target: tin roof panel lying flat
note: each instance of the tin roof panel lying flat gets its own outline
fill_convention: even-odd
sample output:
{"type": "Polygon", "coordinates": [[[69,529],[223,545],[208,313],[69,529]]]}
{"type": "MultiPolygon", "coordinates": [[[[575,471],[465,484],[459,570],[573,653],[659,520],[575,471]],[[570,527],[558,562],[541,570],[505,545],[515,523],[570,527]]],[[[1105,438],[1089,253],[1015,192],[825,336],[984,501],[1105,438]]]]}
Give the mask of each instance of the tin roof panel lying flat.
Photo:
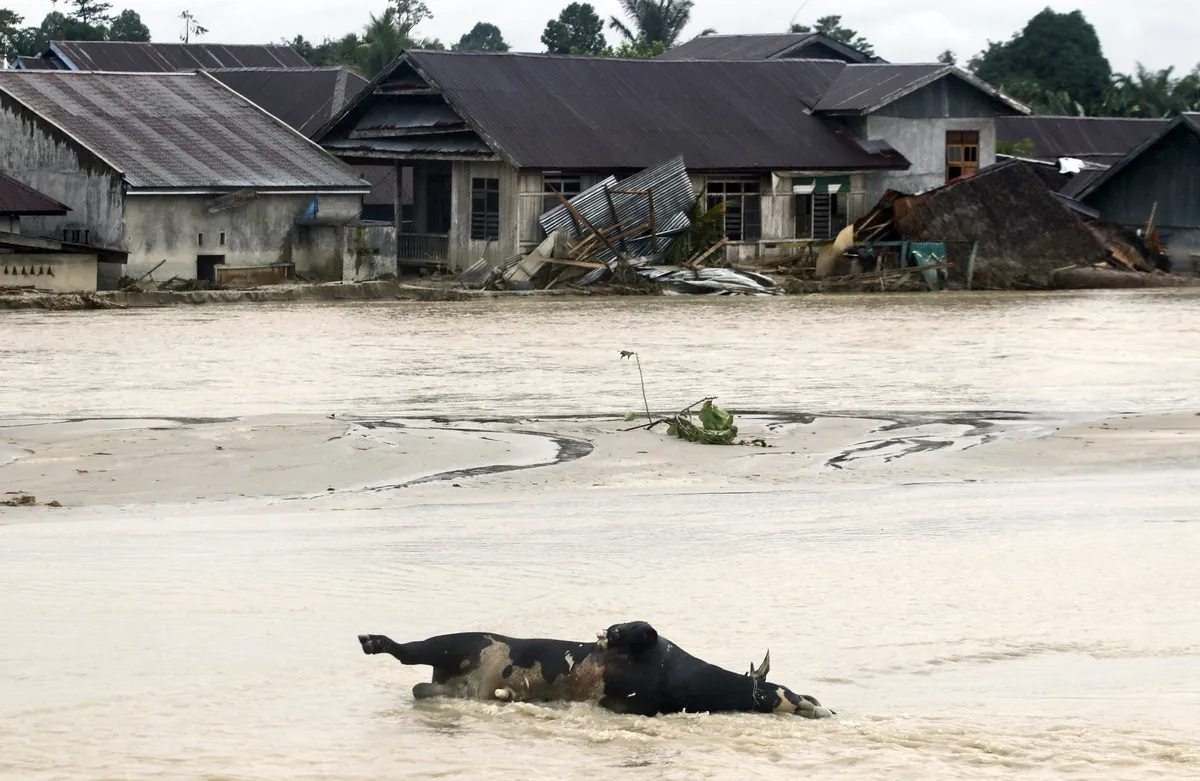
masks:
{"type": "Polygon", "coordinates": [[[143,43],[104,41],[52,41],[49,49],[69,64],[72,70],[88,71],[135,72],[169,72],[198,69],[259,67],[285,67],[306,68],[312,66],[290,46],[278,45],[235,45],[200,43],[143,43]]]}
{"type": "Polygon", "coordinates": [[[15,215],[62,215],[70,211],[68,207],[15,179],[0,173],[0,214],[15,215]]]}
{"type": "Polygon", "coordinates": [[[797,60],[731,61],[670,61],[541,55],[411,51],[407,58],[456,111],[520,168],[643,169],[681,153],[692,170],[795,169],[863,170],[907,168],[909,163],[896,153],[870,154],[810,109],[846,65],[842,62],[797,60]]]}
{"type": "Polygon", "coordinates": [[[134,189],[329,188],[363,189],[363,184],[353,171],[291,129],[204,73],[155,74],[85,73],[62,71],[9,71],[0,76],[0,97],[18,102],[56,126],[123,174],[134,189]]]}

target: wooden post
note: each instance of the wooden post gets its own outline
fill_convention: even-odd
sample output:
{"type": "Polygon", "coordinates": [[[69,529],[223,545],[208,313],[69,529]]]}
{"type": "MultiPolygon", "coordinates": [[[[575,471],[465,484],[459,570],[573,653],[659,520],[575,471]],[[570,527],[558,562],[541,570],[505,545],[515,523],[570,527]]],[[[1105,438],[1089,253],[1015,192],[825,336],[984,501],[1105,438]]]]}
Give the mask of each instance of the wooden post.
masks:
{"type": "Polygon", "coordinates": [[[621,253],[616,249],[605,235],[599,231],[573,206],[569,202],[557,189],[550,185],[551,190],[568,210],[572,217],[579,220],[590,230],[600,238],[603,242],[618,258],[622,258],[621,253]]]}
{"type": "MultiPolygon", "coordinates": [[[[612,220],[614,224],[619,224],[619,221],[614,202],[609,188],[606,186],[604,189],[605,196],[609,207],[612,220]]],[[[622,250],[628,252],[627,245],[623,237],[620,240],[622,250]]]]}
{"type": "Polygon", "coordinates": [[[658,244],[656,230],[654,207],[653,192],[652,188],[648,188],[647,192],[649,211],[649,228],[651,235],[651,245],[652,253],[658,254],[658,244]]]}

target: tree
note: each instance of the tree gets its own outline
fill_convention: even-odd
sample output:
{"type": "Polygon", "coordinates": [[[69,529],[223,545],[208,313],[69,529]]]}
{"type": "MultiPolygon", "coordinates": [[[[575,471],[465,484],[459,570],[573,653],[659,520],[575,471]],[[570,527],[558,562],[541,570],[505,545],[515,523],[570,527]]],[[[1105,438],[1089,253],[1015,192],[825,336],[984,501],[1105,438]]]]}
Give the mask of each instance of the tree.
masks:
{"type": "Polygon", "coordinates": [[[619,0],[620,6],[631,25],[627,25],[615,16],[610,18],[609,26],[618,32],[625,41],[634,45],[641,38],[650,44],[661,43],[666,48],[673,46],[690,20],[694,0],[619,0]]]}
{"type": "Polygon", "coordinates": [[[371,14],[356,52],[355,59],[360,70],[369,78],[373,78],[406,50],[414,48],[429,49],[443,49],[442,44],[435,39],[417,39],[413,37],[414,27],[425,19],[432,17],[424,3],[408,0],[399,0],[396,4],[387,8],[379,15],[371,14]]]}
{"type": "Polygon", "coordinates": [[[607,45],[603,32],[604,24],[592,5],[585,3],[574,2],[564,8],[557,19],[548,22],[541,38],[549,53],[598,55],[606,51],[607,45]]]}
{"type": "Polygon", "coordinates": [[[1159,71],[1150,71],[1138,62],[1135,75],[1116,74],[1102,108],[1104,114],[1115,116],[1157,118],[1166,117],[1200,108],[1200,66],[1190,74],[1182,78],[1173,78],[1174,68],[1170,67],[1159,71]]]}
{"type": "MultiPolygon", "coordinates": [[[[86,24],[96,26],[102,25],[110,20],[111,3],[100,0],[66,0],[67,5],[73,8],[69,16],[86,24]]],[[[57,6],[58,0],[52,0],[52,5],[57,6]]]]}
{"type": "Polygon", "coordinates": [[[841,26],[842,17],[838,15],[830,15],[818,19],[813,27],[796,24],[791,25],[791,33],[809,33],[813,32],[822,34],[859,51],[868,56],[874,56],[875,52],[871,44],[854,30],[841,26]]]}
{"type": "Polygon", "coordinates": [[[142,42],[148,42],[151,40],[149,28],[143,23],[139,14],[132,10],[125,10],[116,16],[109,25],[107,39],[113,41],[142,42]]]}
{"type": "Polygon", "coordinates": [[[957,54],[951,50],[946,50],[937,56],[937,61],[941,63],[953,66],[957,64],[957,54]]]}
{"type": "Polygon", "coordinates": [[[106,39],[107,31],[103,26],[92,25],[54,10],[46,16],[38,27],[28,27],[18,33],[14,41],[14,48],[21,54],[33,56],[44,51],[51,40],[101,41],[106,39]]]}
{"type": "Polygon", "coordinates": [[[185,10],[179,16],[185,23],[184,31],[180,38],[181,42],[188,43],[192,37],[200,37],[207,33],[208,29],[199,24],[194,15],[189,11],[185,10]]]}
{"type": "Polygon", "coordinates": [[[1006,42],[988,42],[988,48],[970,61],[970,67],[980,78],[1014,95],[1011,83],[1022,80],[1036,82],[1044,91],[1057,94],[1066,93],[1087,110],[1092,111],[1102,106],[1112,78],[1111,66],[1103,54],[1099,39],[1094,28],[1078,10],[1059,14],[1047,8],[1032,18],[1023,29],[1006,42]]]}
{"type": "Polygon", "coordinates": [[[504,39],[500,29],[494,24],[479,22],[467,33],[462,36],[457,44],[452,47],[455,51],[481,51],[502,52],[507,51],[511,48],[504,39]]]}
{"type": "Polygon", "coordinates": [[[647,59],[656,57],[667,51],[667,45],[661,41],[651,41],[644,37],[640,37],[632,41],[622,41],[615,51],[610,48],[603,54],[623,58],[632,58],[647,59]]]}

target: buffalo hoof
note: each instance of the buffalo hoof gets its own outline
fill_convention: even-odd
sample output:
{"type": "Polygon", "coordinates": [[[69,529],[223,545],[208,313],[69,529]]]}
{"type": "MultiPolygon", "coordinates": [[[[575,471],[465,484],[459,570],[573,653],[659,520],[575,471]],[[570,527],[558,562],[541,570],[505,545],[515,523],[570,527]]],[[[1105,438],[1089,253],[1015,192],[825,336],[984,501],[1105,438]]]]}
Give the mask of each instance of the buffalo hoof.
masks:
{"type": "Polygon", "coordinates": [[[358,639],[362,647],[364,653],[370,655],[384,653],[386,649],[386,638],[382,636],[370,635],[358,635],[358,639]]]}

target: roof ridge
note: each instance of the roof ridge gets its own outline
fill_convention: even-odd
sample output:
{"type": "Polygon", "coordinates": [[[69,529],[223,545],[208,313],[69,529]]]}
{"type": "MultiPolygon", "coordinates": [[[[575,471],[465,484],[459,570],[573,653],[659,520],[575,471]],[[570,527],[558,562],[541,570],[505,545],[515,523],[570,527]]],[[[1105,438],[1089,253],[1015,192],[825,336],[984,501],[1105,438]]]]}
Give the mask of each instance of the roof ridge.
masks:
{"type": "Polygon", "coordinates": [[[241,43],[192,42],[120,41],[108,41],[68,40],[51,39],[50,43],[63,44],[78,44],[101,45],[119,44],[124,45],[147,46],[211,46],[234,47],[272,48],[281,48],[294,49],[290,44],[272,43],[253,44],[241,43]]]}

